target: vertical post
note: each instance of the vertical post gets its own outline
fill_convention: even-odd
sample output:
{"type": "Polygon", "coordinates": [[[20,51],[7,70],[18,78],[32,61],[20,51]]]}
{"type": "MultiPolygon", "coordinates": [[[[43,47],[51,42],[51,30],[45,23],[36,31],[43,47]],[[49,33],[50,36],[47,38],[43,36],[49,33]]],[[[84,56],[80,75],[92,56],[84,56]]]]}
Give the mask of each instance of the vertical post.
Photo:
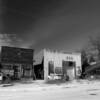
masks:
{"type": "Polygon", "coordinates": [[[46,51],[44,49],[44,79],[47,83],[48,79],[48,61],[46,51]]]}
{"type": "Polygon", "coordinates": [[[22,75],[21,68],[21,64],[18,64],[19,68],[19,72],[18,70],[19,75],[18,75],[21,80],[21,73],[22,75]]]}
{"type": "Polygon", "coordinates": [[[36,76],[34,70],[34,65],[32,65],[32,76],[33,80],[36,80],[36,76]]]}

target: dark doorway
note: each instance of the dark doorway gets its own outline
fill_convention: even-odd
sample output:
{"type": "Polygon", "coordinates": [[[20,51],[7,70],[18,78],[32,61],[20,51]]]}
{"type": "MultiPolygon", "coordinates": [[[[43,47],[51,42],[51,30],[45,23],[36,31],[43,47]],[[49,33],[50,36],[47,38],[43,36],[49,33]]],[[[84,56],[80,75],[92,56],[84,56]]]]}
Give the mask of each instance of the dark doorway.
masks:
{"type": "Polygon", "coordinates": [[[37,65],[34,65],[34,72],[37,80],[38,79],[43,80],[44,78],[44,69],[43,65],[43,61],[42,59],[42,63],[37,65]]]}

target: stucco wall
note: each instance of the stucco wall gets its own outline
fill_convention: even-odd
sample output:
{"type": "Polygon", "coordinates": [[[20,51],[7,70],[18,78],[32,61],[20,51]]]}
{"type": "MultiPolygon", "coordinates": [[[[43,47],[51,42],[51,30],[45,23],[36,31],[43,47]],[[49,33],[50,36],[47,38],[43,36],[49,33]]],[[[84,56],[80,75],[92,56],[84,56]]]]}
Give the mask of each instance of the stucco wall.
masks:
{"type": "Polygon", "coordinates": [[[76,67],[75,65],[76,70],[76,74],[78,75],[77,71],[80,67],[81,70],[81,54],[79,53],[68,53],[70,54],[59,52],[55,52],[47,50],[44,50],[44,78],[47,79],[48,73],[48,62],[50,61],[54,61],[54,67],[62,67],[62,63],[63,59],[65,61],[72,61],[76,63],[76,67]]]}

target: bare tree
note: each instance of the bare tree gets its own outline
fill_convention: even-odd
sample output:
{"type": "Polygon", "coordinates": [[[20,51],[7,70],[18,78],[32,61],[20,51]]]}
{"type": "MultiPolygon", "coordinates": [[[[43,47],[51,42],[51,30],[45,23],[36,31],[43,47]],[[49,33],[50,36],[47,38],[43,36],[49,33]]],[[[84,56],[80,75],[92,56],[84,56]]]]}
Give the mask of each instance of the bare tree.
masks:
{"type": "Polygon", "coordinates": [[[90,59],[92,57],[93,59],[94,57],[96,61],[100,61],[100,37],[94,37],[96,38],[91,37],[90,39],[89,37],[89,43],[88,50],[87,50],[90,55],[90,59]]]}
{"type": "Polygon", "coordinates": [[[82,70],[81,77],[84,78],[85,77],[84,74],[85,71],[88,66],[89,66],[87,54],[85,49],[82,49],[81,52],[82,66],[82,70]]]}
{"type": "Polygon", "coordinates": [[[81,51],[82,58],[81,56],[82,60],[82,77],[85,77],[85,73],[84,72],[88,69],[86,68],[92,67],[90,65],[95,63],[92,62],[100,62],[100,37],[94,37],[96,38],[90,37],[89,40],[85,46],[81,51]]]}

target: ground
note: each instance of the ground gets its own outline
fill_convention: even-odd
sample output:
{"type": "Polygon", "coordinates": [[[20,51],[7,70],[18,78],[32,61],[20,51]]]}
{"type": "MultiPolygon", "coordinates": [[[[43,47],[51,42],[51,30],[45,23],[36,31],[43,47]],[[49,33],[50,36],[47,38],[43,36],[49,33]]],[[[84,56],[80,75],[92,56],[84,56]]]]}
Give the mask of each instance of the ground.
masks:
{"type": "Polygon", "coordinates": [[[4,87],[3,88],[1,84],[0,91],[0,99],[3,100],[99,100],[100,98],[100,81],[95,80],[95,81],[82,80],[80,81],[76,81],[56,84],[46,84],[42,81],[34,81],[30,83],[25,84],[23,83],[18,83],[13,85],[13,86],[4,87]]]}

